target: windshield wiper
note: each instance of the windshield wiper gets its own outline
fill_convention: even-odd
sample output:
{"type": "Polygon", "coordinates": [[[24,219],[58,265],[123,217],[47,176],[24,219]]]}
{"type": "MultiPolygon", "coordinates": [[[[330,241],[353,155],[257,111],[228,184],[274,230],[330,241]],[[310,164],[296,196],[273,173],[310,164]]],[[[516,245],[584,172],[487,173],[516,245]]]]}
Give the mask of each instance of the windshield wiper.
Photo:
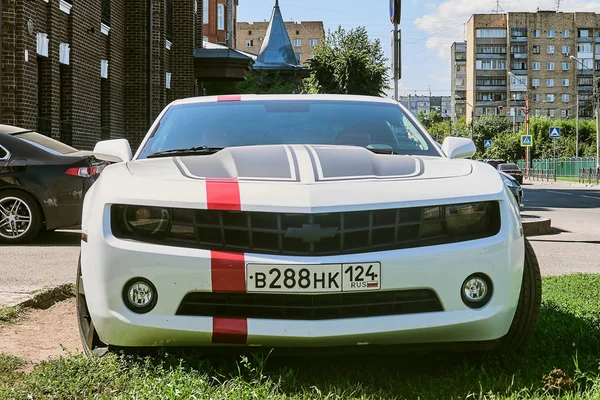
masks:
{"type": "Polygon", "coordinates": [[[383,154],[398,155],[399,153],[391,149],[385,148],[371,148],[367,147],[367,149],[376,154],[383,154]]]}
{"type": "Polygon", "coordinates": [[[153,153],[147,156],[147,158],[154,158],[174,156],[189,155],[207,155],[214,154],[223,149],[224,148],[201,146],[194,147],[168,150],[153,153]]]}

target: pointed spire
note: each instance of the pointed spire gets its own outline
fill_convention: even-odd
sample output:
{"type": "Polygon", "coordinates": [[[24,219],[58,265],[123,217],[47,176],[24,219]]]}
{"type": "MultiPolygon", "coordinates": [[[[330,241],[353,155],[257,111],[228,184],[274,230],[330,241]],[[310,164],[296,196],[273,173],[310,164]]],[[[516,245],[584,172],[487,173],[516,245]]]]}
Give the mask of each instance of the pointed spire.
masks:
{"type": "Polygon", "coordinates": [[[259,69],[262,68],[275,68],[285,67],[301,68],[298,62],[279,7],[279,0],[276,0],[271,19],[254,67],[259,69]]]}

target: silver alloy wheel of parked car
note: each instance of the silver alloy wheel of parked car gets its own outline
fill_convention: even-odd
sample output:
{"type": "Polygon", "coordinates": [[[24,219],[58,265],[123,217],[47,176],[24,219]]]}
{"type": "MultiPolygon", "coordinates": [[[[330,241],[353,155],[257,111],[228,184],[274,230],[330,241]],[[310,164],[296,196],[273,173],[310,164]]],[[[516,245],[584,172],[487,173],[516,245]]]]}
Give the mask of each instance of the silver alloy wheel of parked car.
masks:
{"type": "Polygon", "coordinates": [[[6,239],[17,239],[27,234],[32,225],[32,212],[28,204],[20,198],[14,197],[5,197],[0,199],[0,236],[6,239]]]}

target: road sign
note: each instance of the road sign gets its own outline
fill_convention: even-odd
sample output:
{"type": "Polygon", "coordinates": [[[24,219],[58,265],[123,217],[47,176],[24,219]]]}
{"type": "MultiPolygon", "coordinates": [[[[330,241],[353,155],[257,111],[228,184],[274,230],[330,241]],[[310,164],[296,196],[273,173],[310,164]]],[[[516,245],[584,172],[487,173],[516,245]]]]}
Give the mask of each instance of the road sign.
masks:
{"type": "Polygon", "coordinates": [[[549,137],[552,139],[556,139],[560,138],[560,127],[550,127],[550,133],[549,137]]]}
{"type": "Polygon", "coordinates": [[[492,140],[484,140],[484,148],[486,148],[487,149],[492,147],[492,140]]]}
{"type": "Polygon", "coordinates": [[[521,146],[524,147],[531,147],[532,145],[533,140],[532,139],[532,135],[521,135],[521,146]]]}
{"type": "Polygon", "coordinates": [[[401,0],[389,0],[389,5],[390,19],[391,23],[396,24],[400,24],[401,8],[401,0]]]}

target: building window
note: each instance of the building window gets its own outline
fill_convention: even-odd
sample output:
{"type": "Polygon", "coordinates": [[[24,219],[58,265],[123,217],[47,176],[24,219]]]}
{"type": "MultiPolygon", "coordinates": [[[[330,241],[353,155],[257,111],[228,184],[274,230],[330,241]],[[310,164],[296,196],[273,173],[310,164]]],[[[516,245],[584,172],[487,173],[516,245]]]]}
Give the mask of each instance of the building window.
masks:
{"type": "Polygon", "coordinates": [[[566,103],[570,102],[569,101],[569,96],[570,98],[569,94],[563,94],[562,97],[562,101],[566,103]]]}
{"type": "Polygon", "coordinates": [[[562,35],[563,38],[569,38],[570,36],[570,31],[568,30],[563,30],[562,35]]]}
{"type": "Polygon", "coordinates": [[[547,94],[546,97],[546,101],[549,102],[554,102],[554,94],[547,94]]]}
{"type": "Polygon", "coordinates": [[[294,47],[301,47],[301,40],[299,39],[295,39],[294,42],[294,47]]]}
{"type": "Polygon", "coordinates": [[[209,0],[204,0],[203,3],[203,16],[202,14],[203,20],[203,24],[208,24],[209,22],[209,0]]]}
{"type": "Polygon", "coordinates": [[[535,109],[534,112],[534,116],[539,118],[541,115],[541,110],[539,109],[535,109]]]}
{"type": "Polygon", "coordinates": [[[310,42],[310,46],[313,47],[317,46],[318,42],[318,40],[316,39],[311,39],[310,42]]]}
{"type": "Polygon", "coordinates": [[[540,70],[541,68],[541,63],[539,62],[533,62],[532,65],[532,70],[540,70]]]}
{"type": "Polygon", "coordinates": [[[589,30],[585,29],[580,29],[578,32],[578,37],[581,38],[588,38],[589,36],[589,30]]]}
{"type": "Polygon", "coordinates": [[[309,58],[309,59],[313,60],[311,59],[314,59],[314,53],[310,53],[309,58]]]}
{"type": "Polygon", "coordinates": [[[592,47],[590,43],[582,43],[578,44],[578,52],[583,53],[588,53],[592,51],[592,47]]]}
{"type": "Polygon", "coordinates": [[[551,29],[547,31],[547,37],[550,38],[554,38],[555,36],[555,31],[551,29]]]}
{"type": "Polygon", "coordinates": [[[539,87],[540,85],[540,79],[536,78],[533,78],[532,81],[532,86],[535,87],[539,87]]]}
{"type": "Polygon", "coordinates": [[[65,43],[61,43],[59,47],[59,61],[61,64],[68,65],[70,64],[70,49],[69,44],[65,43]]]}
{"type": "Polygon", "coordinates": [[[569,114],[569,110],[565,109],[563,109],[562,111],[561,109],[561,114],[562,118],[568,118],[569,114]]]}
{"type": "Polygon", "coordinates": [[[101,22],[109,27],[111,23],[111,1],[109,0],[102,0],[101,18],[101,22]]]}
{"type": "Polygon", "coordinates": [[[567,62],[563,62],[561,63],[562,67],[563,72],[564,71],[568,71],[570,68],[570,64],[567,62]]]}
{"type": "Polygon", "coordinates": [[[554,118],[555,116],[555,111],[554,109],[550,109],[549,111],[548,109],[548,115],[550,118],[554,118]]]}
{"type": "Polygon", "coordinates": [[[204,42],[208,42],[209,40],[208,36],[203,36],[203,40],[204,42]]]}
{"type": "Polygon", "coordinates": [[[166,89],[171,89],[171,74],[172,73],[168,72],[166,74],[166,80],[165,85],[166,89]]]}
{"type": "Polygon", "coordinates": [[[550,71],[551,71],[555,70],[555,66],[554,62],[548,62],[547,65],[547,70],[550,71]]]}
{"type": "Polygon", "coordinates": [[[553,45],[548,45],[547,48],[547,53],[550,54],[554,54],[555,52],[555,46],[553,45]]]}
{"type": "Polygon", "coordinates": [[[539,45],[535,45],[534,47],[533,45],[533,54],[540,54],[540,47],[539,45]]]}
{"type": "Polygon", "coordinates": [[[541,34],[541,31],[538,29],[534,30],[533,31],[533,37],[536,38],[540,38],[541,34]]]}
{"type": "Polygon", "coordinates": [[[247,40],[247,47],[253,47],[253,41],[254,40],[251,39],[247,40]]]}
{"type": "Polygon", "coordinates": [[[59,9],[63,12],[67,14],[70,14],[71,12],[72,4],[72,0],[59,0],[59,9]]]}
{"type": "MultiPolygon", "coordinates": [[[[595,47],[595,55],[598,56],[600,55],[600,44],[596,44],[595,47]]],[[[600,37],[597,39],[600,40],[600,37]]]]}
{"type": "Polygon", "coordinates": [[[37,36],[37,54],[41,56],[48,57],[48,52],[49,42],[48,35],[45,33],[38,33],[37,36]]]}
{"type": "Polygon", "coordinates": [[[526,28],[511,28],[511,37],[526,37],[527,35],[526,28]]]}
{"type": "Polygon", "coordinates": [[[223,4],[218,4],[218,30],[224,30],[225,28],[225,8],[223,4]]]}
{"type": "Polygon", "coordinates": [[[476,37],[479,38],[505,38],[507,33],[505,29],[477,29],[476,32],[476,37]]]}
{"type": "Polygon", "coordinates": [[[296,30],[296,35],[300,35],[300,31],[298,30],[296,30]]]}
{"type": "Polygon", "coordinates": [[[565,55],[569,55],[570,53],[570,46],[562,46],[562,54],[565,55]]]}
{"type": "Polygon", "coordinates": [[[570,84],[570,80],[568,79],[562,79],[562,86],[564,87],[568,87],[570,84]]]}
{"type": "Polygon", "coordinates": [[[537,93],[533,95],[533,101],[536,102],[540,102],[541,98],[541,95],[538,93],[537,93]]]}
{"type": "Polygon", "coordinates": [[[248,31],[248,35],[252,36],[250,35],[252,35],[252,31],[250,31],[252,30],[248,31]]]}
{"type": "Polygon", "coordinates": [[[101,78],[107,79],[108,77],[108,73],[109,61],[107,60],[101,60],[101,78]]]}
{"type": "Polygon", "coordinates": [[[547,87],[554,87],[554,79],[552,78],[548,78],[546,84],[547,82],[547,87]]]}

